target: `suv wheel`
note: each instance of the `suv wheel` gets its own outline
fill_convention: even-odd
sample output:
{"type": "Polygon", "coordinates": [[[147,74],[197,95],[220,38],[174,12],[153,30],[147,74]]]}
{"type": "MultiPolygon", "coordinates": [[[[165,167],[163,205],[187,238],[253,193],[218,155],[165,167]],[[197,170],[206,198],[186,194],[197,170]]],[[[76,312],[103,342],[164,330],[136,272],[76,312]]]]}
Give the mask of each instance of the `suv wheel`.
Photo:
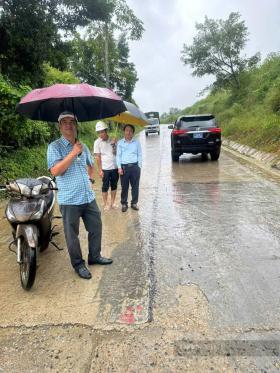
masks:
{"type": "Polygon", "coordinates": [[[202,161],[207,161],[208,159],[208,154],[204,152],[202,154],[201,152],[201,157],[202,161]]]}
{"type": "Polygon", "coordinates": [[[178,162],[179,160],[179,156],[181,156],[177,153],[173,153],[175,152],[171,151],[171,155],[173,163],[174,162],[178,162]]]}
{"type": "Polygon", "coordinates": [[[220,150],[221,149],[210,152],[211,160],[213,161],[217,161],[219,158],[220,154],[220,150]]]}

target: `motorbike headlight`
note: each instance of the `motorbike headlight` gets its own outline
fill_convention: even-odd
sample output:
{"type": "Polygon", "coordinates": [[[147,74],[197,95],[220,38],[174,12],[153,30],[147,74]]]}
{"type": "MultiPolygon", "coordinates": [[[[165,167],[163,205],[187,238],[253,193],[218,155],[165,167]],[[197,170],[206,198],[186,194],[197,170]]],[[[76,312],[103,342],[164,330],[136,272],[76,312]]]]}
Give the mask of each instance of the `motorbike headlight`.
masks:
{"type": "Polygon", "coordinates": [[[8,206],[6,210],[6,213],[7,219],[11,222],[17,221],[16,220],[15,216],[13,212],[10,208],[10,206],[8,206]]]}
{"type": "Polygon", "coordinates": [[[40,194],[42,187],[42,185],[37,185],[33,187],[32,192],[32,196],[38,196],[40,194]]]}
{"type": "Polygon", "coordinates": [[[44,210],[44,203],[41,203],[40,209],[31,216],[31,219],[34,220],[40,220],[41,216],[42,217],[44,210]]]}

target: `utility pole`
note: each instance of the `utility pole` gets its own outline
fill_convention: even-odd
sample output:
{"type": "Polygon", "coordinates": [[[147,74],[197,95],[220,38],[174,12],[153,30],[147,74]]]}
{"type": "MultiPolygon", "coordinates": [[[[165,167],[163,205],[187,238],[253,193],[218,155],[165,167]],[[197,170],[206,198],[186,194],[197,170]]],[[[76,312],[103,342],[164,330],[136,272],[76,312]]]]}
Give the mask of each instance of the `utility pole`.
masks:
{"type": "Polygon", "coordinates": [[[110,84],[109,85],[110,77],[109,60],[109,39],[108,28],[108,24],[106,21],[104,24],[104,35],[105,41],[104,45],[105,51],[105,73],[106,87],[109,88],[110,84]]]}

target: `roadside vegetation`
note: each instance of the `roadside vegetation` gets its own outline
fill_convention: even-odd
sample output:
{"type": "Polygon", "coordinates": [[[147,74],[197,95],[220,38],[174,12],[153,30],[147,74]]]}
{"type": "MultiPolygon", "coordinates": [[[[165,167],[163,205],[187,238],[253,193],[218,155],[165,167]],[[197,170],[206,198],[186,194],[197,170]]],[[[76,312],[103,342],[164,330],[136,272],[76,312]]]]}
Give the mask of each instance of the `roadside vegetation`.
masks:
{"type": "MultiPolygon", "coordinates": [[[[2,0],[0,7],[0,166],[0,182],[4,181],[5,177],[10,179],[48,174],[46,162],[47,144],[59,136],[57,124],[30,120],[17,114],[16,105],[24,95],[33,89],[49,86],[56,83],[88,83],[93,85],[110,87],[125,100],[133,103],[133,92],[138,79],[135,65],[129,61],[129,51],[128,40],[140,40],[144,31],[143,22],[137,18],[125,0],[110,0],[105,2],[100,0],[2,0]]],[[[91,148],[96,137],[95,122],[79,124],[79,138],[91,148]]],[[[116,128],[116,124],[112,124],[112,135],[122,136],[116,128]]]]}
{"type": "Polygon", "coordinates": [[[248,37],[248,32],[244,22],[240,20],[240,13],[231,13],[227,20],[213,20],[205,17],[205,23],[195,25],[198,32],[191,46],[183,45],[182,60],[184,64],[189,65],[193,68],[193,75],[199,77],[206,75],[216,76],[213,85],[206,88],[209,93],[206,98],[200,100],[190,107],[182,109],[172,108],[168,113],[164,113],[161,117],[162,123],[173,123],[179,115],[188,114],[211,113],[215,115],[222,129],[223,136],[231,140],[268,152],[280,152],[280,53],[271,53],[261,64],[259,52],[249,58],[240,56],[248,37]]]}
{"type": "Polygon", "coordinates": [[[224,89],[216,89],[205,98],[196,102],[193,106],[173,112],[162,117],[162,122],[169,123],[173,123],[179,115],[188,114],[211,113],[216,116],[221,127],[224,136],[229,139],[255,148],[267,152],[278,152],[280,155],[280,54],[271,54],[261,65],[243,73],[240,76],[240,88],[224,89]]]}

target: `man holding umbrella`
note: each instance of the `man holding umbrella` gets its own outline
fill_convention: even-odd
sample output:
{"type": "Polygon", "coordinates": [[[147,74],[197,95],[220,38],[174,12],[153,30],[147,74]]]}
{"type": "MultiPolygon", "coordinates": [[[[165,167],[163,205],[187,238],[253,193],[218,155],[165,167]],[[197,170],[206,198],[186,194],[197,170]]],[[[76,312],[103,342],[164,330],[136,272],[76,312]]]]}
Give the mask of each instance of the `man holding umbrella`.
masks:
{"type": "Polygon", "coordinates": [[[88,233],[88,265],[99,264],[104,265],[112,263],[112,259],[105,258],[101,256],[101,249],[102,227],[100,212],[95,199],[95,195],[92,189],[94,167],[92,158],[89,150],[87,146],[77,141],[77,119],[73,113],[69,112],[62,112],[59,116],[58,120],[61,137],[49,145],[47,154],[48,162],[48,167],[52,175],[56,177],[56,181],[58,189],[58,193],[57,197],[63,220],[65,236],[72,266],[81,278],[88,279],[92,277],[90,272],[87,268],[83,259],[79,239],[79,223],[81,217],[88,233]]]}

